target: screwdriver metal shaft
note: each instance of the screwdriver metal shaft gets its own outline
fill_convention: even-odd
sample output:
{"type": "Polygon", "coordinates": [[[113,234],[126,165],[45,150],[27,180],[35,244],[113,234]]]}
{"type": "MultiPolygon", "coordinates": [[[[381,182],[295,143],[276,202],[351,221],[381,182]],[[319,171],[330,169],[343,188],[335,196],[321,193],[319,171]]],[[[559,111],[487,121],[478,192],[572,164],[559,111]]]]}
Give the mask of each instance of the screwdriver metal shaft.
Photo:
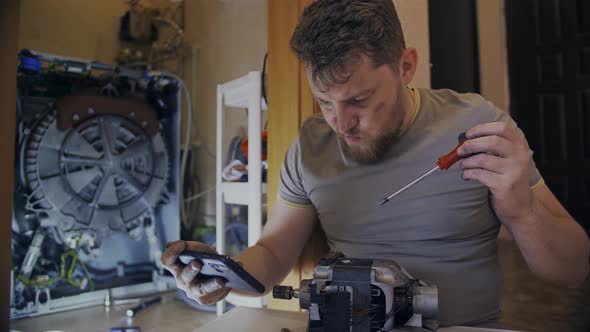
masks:
{"type": "Polygon", "coordinates": [[[395,192],[383,199],[379,204],[379,206],[380,206],[386,203],[390,200],[415,184],[422,180],[436,171],[440,169],[441,168],[437,165],[432,169],[414,180],[395,192]]]}
{"type": "Polygon", "coordinates": [[[458,139],[459,143],[451,152],[437,159],[437,166],[420,176],[400,189],[391,194],[382,200],[377,206],[381,206],[389,202],[393,198],[433,173],[438,170],[445,170],[451,167],[454,163],[463,158],[456,153],[458,149],[466,140],[465,133],[461,133],[458,139]]]}

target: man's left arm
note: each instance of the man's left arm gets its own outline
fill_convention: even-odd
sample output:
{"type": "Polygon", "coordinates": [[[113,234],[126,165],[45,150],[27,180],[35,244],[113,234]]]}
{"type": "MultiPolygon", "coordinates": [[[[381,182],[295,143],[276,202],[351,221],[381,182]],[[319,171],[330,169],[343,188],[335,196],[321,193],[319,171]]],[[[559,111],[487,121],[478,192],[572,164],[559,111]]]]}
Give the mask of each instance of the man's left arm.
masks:
{"type": "Polygon", "coordinates": [[[492,206],[499,219],[511,233],[530,269],[540,277],[571,286],[579,286],[587,276],[590,268],[590,242],[584,230],[569,214],[544,183],[532,190],[528,181],[528,173],[532,163],[527,141],[519,128],[503,121],[477,125],[465,133],[468,139],[457,152],[466,158],[462,160],[463,178],[467,180],[478,180],[490,189],[492,206]]]}

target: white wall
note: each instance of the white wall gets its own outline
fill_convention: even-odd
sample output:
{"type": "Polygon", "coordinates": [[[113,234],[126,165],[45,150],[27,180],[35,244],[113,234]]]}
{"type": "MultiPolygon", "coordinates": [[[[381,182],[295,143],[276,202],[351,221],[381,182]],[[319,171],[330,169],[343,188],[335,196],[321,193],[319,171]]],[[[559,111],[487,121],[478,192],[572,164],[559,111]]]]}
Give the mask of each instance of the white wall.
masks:
{"type": "MultiPolygon", "coordinates": [[[[215,186],[215,161],[206,153],[206,148],[215,154],[216,132],[216,85],[236,78],[249,72],[262,69],[264,55],[267,49],[267,0],[185,0],[185,27],[186,39],[199,47],[198,57],[195,103],[195,124],[193,128],[195,141],[201,145],[198,155],[198,174],[204,190],[215,186]]],[[[245,112],[237,112],[228,118],[224,142],[228,142],[229,138],[239,134],[240,124],[247,124],[245,112]]],[[[201,210],[213,215],[215,210],[214,200],[215,196],[212,192],[203,203],[201,210]]],[[[186,75],[190,69],[190,64],[186,64],[186,75]]]]}
{"type": "Polygon", "coordinates": [[[431,86],[430,67],[429,33],[428,16],[428,0],[394,0],[395,6],[401,21],[407,47],[416,47],[418,55],[418,66],[417,71],[411,85],[417,87],[429,88],[431,86]]]}
{"type": "Polygon", "coordinates": [[[479,51],[481,94],[493,102],[500,108],[509,112],[509,92],[506,43],[506,32],[504,8],[504,0],[477,0],[477,12],[479,43],[479,51]]]}
{"type": "Polygon", "coordinates": [[[106,63],[113,64],[118,50],[118,37],[119,19],[127,9],[125,2],[121,0],[106,1],[102,0],[61,0],[57,1],[21,0],[20,5],[19,48],[28,48],[49,53],[85,59],[94,60],[106,63]]]}

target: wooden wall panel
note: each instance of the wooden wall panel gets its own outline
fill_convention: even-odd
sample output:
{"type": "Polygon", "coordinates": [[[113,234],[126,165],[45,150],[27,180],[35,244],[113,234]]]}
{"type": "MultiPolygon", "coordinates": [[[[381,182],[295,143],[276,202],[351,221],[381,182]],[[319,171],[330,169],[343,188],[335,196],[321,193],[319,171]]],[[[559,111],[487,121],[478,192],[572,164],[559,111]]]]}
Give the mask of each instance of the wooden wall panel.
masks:
{"type": "MultiPolygon", "coordinates": [[[[318,226],[314,231],[311,238],[306,245],[300,258],[299,263],[299,273],[301,279],[311,279],[313,274],[313,269],[317,260],[327,249],[325,235],[318,226]]],[[[309,82],[307,79],[304,65],[300,63],[299,78],[300,104],[300,126],[302,125],[306,118],[316,113],[320,112],[319,105],[314,99],[309,86],[309,82]]],[[[314,1],[312,0],[299,0],[299,13],[302,14],[304,9],[314,1]]]]}
{"type": "MultiPolygon", "coordinates": [[[[315,102],[311,93],[303,64],[299,63],[299,82],[300,104],[300,127],[306,118],[319,111],[318,104],[315,102]]],[[[298,3],[300,16],[305,8],[313,2],[313,0],[299,0],[298,3]]]]}
{"type": "Polygon", "coordinates": [[[3,159],[0,165],[0,209],[0,331],[9,331],[10,272],[12,268],[11,249],[11,213],[12,209],[14,150],[16,103],[16,80],[18,33],[19,1],[1,1],[0,6],[0,37],[2,41],[0,49],[0,72],[2,76],[0,80],[0,143],[0,154],[3,159]]]}
{"type": "MultiPolygon", "coordinates": [[[[281,163],[287,150],[297,135],[301,125],[307,117],[319,111],[318,105],[313,98],[305,74],[304,67],[289,48],[289,41],[300,16],[304,8],[314,0],[268,0],[268,101],[269,105],[268,120],[268,189],[269,211],[276,200],[281,163]]],[[[301,278],[310,278],[315,259],[324,249],[325,237],[317,229],[312,239],[305,249],[299,263],[286,278],[282,284],[298,288],[301,278]]],[[[291,310],[299,310],[298,301],[275,300],[269,297],[269,307],[274,309],[291,310]]]]}
{"type": "MultiPolygon", "coordinates": [[[[287,150],[298,132],[300,120],[299,79],[299,65],[296,57],[289,48],[289,42],[294,28],[298,20],[298,0],[268,0],[268,7],[268,112],[268,199],[269,215],[276,198],[281,164],[287,150]]],[[[273,300],[269,295],[269,307],[274,309],[293,310],[299,310],[298,301],[273,300]]],[[[300,275],[297,267],[285,280],[283,284],[299,288],[300,275]]]]}
{"type": "Polygon", "coordinates": [[[281,0],[268,0],[268,7],[268,104],[268,160],[269,168],[268,179],[269,205],[270,209],[276,198],[280,168],[285,153],[293,140],[296,136],[299,128],[299,63],[289,47],[289,41],[293,30],[298,20],[298,8],[296,0],[285,1],[281,0]]]}

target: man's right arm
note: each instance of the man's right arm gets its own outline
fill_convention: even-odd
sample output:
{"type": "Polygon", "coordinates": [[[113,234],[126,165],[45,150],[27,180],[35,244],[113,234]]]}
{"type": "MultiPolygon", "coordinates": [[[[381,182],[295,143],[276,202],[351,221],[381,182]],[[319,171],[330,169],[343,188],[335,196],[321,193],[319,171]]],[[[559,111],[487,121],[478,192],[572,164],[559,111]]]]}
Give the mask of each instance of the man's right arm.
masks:
{"type": "MultiPolygon", "coordinates": [[[[293,207],[278,199],[273,207],[271,215],[264,228],[261,237],[257,243],[232,259],[241,263],[245,269],[264,285],[266,290],[270,291],[272,287],[282,281],[295,264],[312,232],[317,221],[315,210],[311,207],[293,207]]],[[[192,241],[177,241],[168,245],[161,259],[165,267],[174,275],[178,287],[186,292],[187,296],[203,304],[212,304],[224,298],[230,292],[219,278],[212,278],[203,282],[194,280],[201,267],[197,260],[185,265],[177,260],[177,256],[184,250],[211,252],[216,252],[204,244],[192,241]]],[[[260,294],[248,294],[258,296],[260,294]]]]}
{"type": "Polygon", "coordinates": [[[242,263],[244,268],[263,284],[268,292],[283,280],[296,263],[317,222],[315,210],[311,207],[296,207],[285,204],[281,199],[277,199],[273,207],[271,215],[263,230],[261,238],[256,244],[234,258],[237,261],[242,263]]]}

